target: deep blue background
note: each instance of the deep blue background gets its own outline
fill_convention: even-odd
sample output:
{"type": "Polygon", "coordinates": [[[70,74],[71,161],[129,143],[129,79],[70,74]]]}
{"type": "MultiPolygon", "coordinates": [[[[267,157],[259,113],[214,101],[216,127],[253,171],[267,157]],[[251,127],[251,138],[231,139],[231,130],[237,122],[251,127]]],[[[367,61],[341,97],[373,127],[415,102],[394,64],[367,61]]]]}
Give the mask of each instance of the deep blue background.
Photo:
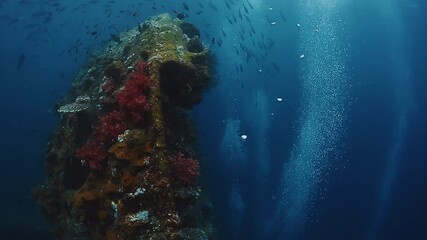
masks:
{"type": "MultiPolygon", "coordinates": [[[[298,132],[298,122],[301,106],[301,82],[298,70],[298,31],[295,25],[298,21],[295,1],[254,1],[255,11],[250,15],[257,32],[253,37],[246,35],[246,40],[260,40],[260,33],[273,40],[274,45],[263,64],[252,61],[248,63],[234,55],[233,39],[240,23],[230,26],[224,17],[232,14],[221,1],[213,1],[222,12],[217,13],[204,4],[203,14],[194,14],[200,9],[195,1],[187,1],[190,8],[188,21],[200,27],[203,39],[208,45],[212,36],[220,37],[222,27],[229,33],[222,46],[211,46],[218,59],[218,87],[208,92],[205,101],[194,110],[199,130],[201,154],[203,161],[202,182],[209,190],[215,206],[220,239],[231,239],[237,235],[232,223],[236,214],[229,208],[229,197],[233,182],[238,178],[241,196],[245,206],[241,213],[243,230],[238,233],[238,239],[258,239],[262,236],[268,239],[279,239],[283,237],[282,223],[277,211],[281,199],[277,196],[283,164],[287,162],[298,132]],[[241,133],[250,136],[243,146],[247,149],[247,157],[242,168],[234,173],[225,172],[220,147],[225,127],[224,122],[229,117],[241,119],[241,133]],[[266,140],[270,156],[266,159],[271,167],[266,182],[270,188],[258,190],[257,185],[260,180],[254,177],[258,169],[256,153],[258,141],[252,138],[258,129],[256,93],[262,90],[268,97],[269,111],[275,114],[269,118],[266,140]],[[287,22],[270,13],[267,7],[272,7],[285,13],[287,22]],[[279,22],[273,27],[264,21],[266,13],[279,22]],[[236,73],[234,63],[242,61],[244,73],[236,73]],[[278,104],[276,99],[279,95],[285,99],[284,104],[278,104]],[[278,72],[271,68],[272,61],[281,68],[278,72]]],[[[48,228],[31,197],[31,188],[43,180],[43,152],[50,132],[54,129],[58,116],[52,112],[54,104],[66,93],[71,81],[90,53],[103,48],[111,33],[117,33],[135,25],[153,14],[184,10],[180,1],[119,1],[111,5],[112,12],[109,18],[103,3],[89,4],[75,10],[80,1],[14,1],[0,0],[0,155],[1,163],[0,234],[8,239],[27,239],[29,233],[33,234],[33,239],[48,239],[44,236],[48,228]],[[53,13],[52,21],[43,24],[43,19],[34,18],[31,14],[47,10],[53,13]],[[25,60],[19,70],[17,66],[20,54],[25,54],[25,60]],[[72,47],[79,38],[82,43],[77,52],[72,47]],[[95,37],[87,34],[88,30],[99,32],[95,37]],[[57,12],[64,5],[66,10],[57,12]]],[[[387,154],[393,145],[393,135],[400,106],[395,97],[396,83],[393,79],[392,60],[394,52],[387,44],[394,38],[391,26],[381,18],[378,9],[372,8],[369,1],[350,1],[342,14],[347,27],[341,33],[350,46],[348,54],[348,77],[352,84],[343,154],[329,179],[326,199],[316,201],[315,221],[309,222],[302,228],[301,239],[365,239],[373,224],[387,164],[387,154]]],[[[425,15],[427,4],[423,0],[396,1],[404,31],[403,38],[407,64],[411,69],[412,98],[416,104],[408,115],[408,126],[400,157],[400,164],[394,180],[383,220],[379,226],[378,239],[427,239],[427,151],[427,110],[427,71],[425,57],[427,53],[427,22],[425,15]]],[[[253,48],[255,53],[263,55],[265,50],[253,48]]],[[[237,7],[242,1],[235,0],[237,7]]]]}

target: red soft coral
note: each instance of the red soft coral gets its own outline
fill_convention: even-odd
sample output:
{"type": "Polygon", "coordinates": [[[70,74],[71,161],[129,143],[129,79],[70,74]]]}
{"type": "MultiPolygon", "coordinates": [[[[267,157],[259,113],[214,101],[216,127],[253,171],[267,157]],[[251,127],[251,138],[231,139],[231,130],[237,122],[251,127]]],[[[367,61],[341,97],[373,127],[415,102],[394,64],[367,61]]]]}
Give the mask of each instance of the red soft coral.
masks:
{"type": "Polygon", "coordinates": [[[76,151],[76,156],[82,160],[89,168],[97,170],[102,169],[104,163],[107,158],[107,153],[102,144],[98,142],[94,141],[88,143],[76,151]]]}
{"type": "Polygon", "coordinates": [[[127,116],[127,121],[131,124],[136,124],[140,123],[143,119],[144,114],[150,109],[146,94],[148,90],[149,84],[149,79],[146,74],[147,70],[147,67],[145,63],[138,63],[135,68],[137,69],[129,75],[128,80],[125,85],[122,91],[117,94],[116,97],[120,110],[127,116]]]}
{"type": "Polygon", "coordinates": [[[135,68],[137,72],[140,72],[147,76],[148,76],[148,66],[146,62],[142,61],[140,62],[139,62],[135,64],[135,68]]]}
{"type": "Polygon", "coordinates": [[[100,123],[95,129],[94,133],[93,133],[98,140],[102,143],[106,144],[110,144],[116,140],[118,135],[122,134],[126,129],[126,125],[124,121],[124,118],[123,113],[120,112],[115,110],[106,115],[99,118],[100,122],[100,123]]]}
{"type": "Polygon", "coordinates": [[[186,157],[182,154],[178,154],[171,157],[171,172],[173,177],[181,182],[185,184],[190,184],[199,174],[199,162],[196,160],[192,158],[186,157]]]}

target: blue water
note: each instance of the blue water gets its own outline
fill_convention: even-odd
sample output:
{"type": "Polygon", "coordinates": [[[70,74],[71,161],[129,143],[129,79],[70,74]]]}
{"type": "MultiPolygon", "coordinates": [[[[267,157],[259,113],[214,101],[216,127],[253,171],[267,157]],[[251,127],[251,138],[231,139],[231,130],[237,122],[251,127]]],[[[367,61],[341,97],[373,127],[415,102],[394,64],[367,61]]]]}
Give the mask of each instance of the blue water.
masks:
{"type": "Polygon", "coordinates": [[[253,10],[245,0],[211,0],[187,1],[190,11],[185,11],[181,1],[108,1],[22,0],[0,0],[0,130],[1,182],[0,233],[3,239],[48,239],[48,226],[31,196],[31,189],[43,180],[43,155],[49,134],[55,127],[58,117],[53,111],[55,103],[69,90],[71,81],[90,55],[102,49],[113,34],[129,29],[153,15],[165,12],[187,12],[186,20],[200,28],[203,40],[218,58],[217,73],[218,85],[207,93],[204,101],[194,111],[198,124],[202,162],[202,184],[212,197],[219,239],[427,239],[427,139],[427,71],[425,60],[427,53],[427,2],[418,0],[250,0],[253,10]],[[239,19],[239,10],[251,20],[253,33],[246,18],[239,19]],[[248,60],[243,48],[252,55],[248,60]],[[219,11],[208,6],[211,1],[219,11]],[[220,37],[223,45],[216,44],[220,37]],[[212,46],[212,36],[216,41],[212,46]]]}

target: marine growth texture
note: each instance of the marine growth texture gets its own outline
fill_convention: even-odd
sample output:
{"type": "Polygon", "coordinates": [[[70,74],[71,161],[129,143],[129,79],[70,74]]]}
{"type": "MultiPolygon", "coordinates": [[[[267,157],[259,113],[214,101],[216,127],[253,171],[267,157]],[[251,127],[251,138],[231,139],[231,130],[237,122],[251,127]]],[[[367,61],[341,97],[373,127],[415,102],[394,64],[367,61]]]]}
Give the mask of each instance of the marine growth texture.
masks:
{"type": "Polygon", "coordinates": [[[210,86],[209,52],[199,40],[199,31],[192,25],[164,14],[149,19],[134,29],[115,37],[118,41],[112,41],[104,52],[91,60],[75,79],[69,93],[58,109],[60,121],[48,144],[45,167],[47,180],[35,189],[34,193],[44,213],[52,223],[55,239],[109,239],[213,239],[211,204],[199,186],[197,180],[200,165],[195,148],[195,131],[187,111],[202,100],[202,92],[210,86]]]}

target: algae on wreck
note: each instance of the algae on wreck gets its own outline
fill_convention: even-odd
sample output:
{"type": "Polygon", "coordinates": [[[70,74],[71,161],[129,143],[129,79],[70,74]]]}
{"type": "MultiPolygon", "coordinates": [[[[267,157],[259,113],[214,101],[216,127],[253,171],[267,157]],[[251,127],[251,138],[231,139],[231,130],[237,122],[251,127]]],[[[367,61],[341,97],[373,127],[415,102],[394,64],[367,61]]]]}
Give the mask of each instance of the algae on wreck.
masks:
{"type": "Polygon", "coordinates": [[[120,42],[111,42],[104,52],[89,62],[77,75],[68,94],[60,104],[60,120],[57,128],[51,136],[48,146],[45,165],[47,180],[35,189],[34,193],[45,215],[53,223],[55,239],[186,239],[197,235],[199,239],[212,239],[214,235],[211,204],[207,196],[201,189],[197,180],[200,159],[196,151],[194,126],[186,111],[202,100],[202,94],[212,83],[209,65],[210,51],[200,42],[198,30],[192,25],[164,14],[147,19],[142,25],[120,35],[120,42]],[[84,106],[80,100],[83,95],[85,100],[84,106]]]}

